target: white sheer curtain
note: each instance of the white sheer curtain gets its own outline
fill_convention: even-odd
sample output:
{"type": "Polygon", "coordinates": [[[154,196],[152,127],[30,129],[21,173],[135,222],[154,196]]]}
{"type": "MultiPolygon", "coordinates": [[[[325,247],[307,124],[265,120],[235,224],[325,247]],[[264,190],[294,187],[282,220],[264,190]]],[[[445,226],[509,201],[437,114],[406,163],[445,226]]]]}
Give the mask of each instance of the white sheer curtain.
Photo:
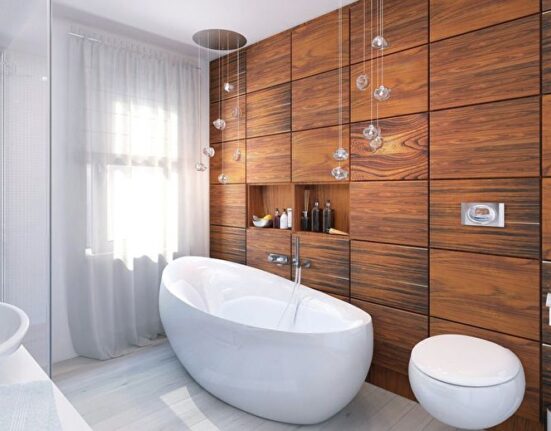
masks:
{"type": "Polygon", "coordinates": [[[75,351],[80,355],[100,359],[107,359],[124,354],[136,346],[143,346],[162,333],[158,309],[158,290],[161,273],[167,262],[180,255],[208,253],[208,174],[195,172],[194,166],[201,147],[199,116],[199,69],[180,58],[167,52],[110,37],[78,37],[68,34],[68,123],[63,198],[64,207],[62,229],[63,250],[60,263],[65,271],[69,323],[75,351]]]}

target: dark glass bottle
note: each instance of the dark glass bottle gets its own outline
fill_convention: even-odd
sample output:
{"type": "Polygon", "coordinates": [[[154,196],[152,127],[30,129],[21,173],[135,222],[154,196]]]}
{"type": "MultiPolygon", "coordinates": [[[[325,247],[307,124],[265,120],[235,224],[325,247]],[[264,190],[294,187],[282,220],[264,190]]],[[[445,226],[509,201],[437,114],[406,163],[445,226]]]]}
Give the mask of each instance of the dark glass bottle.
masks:
{"type": "Polygon", "coordinates": [[[304,231],[308,231],[309,229],[309,224],[308,211],[304,211],[302,212],[301,221],[301,230],[304,231]]]}
{"type": "Polygon", "coordinates": [[[314,206],[311,213],[311,228],[312,232],[320,232],[320,215],[319,202],[315,200],[314,206]]]}
{"type": "Polygon", "coordinates": [[[279,229],[280,227],[280,215],[279,210],[280,209],[276,208],[273,223],[273,228],[279,229]]]}
{"type": "Polygon", "coordinates": [[[323,210],[322,231],[326,233],[330,232],[329,231],[333,226],[333,209],[332,211],[330,200],[327,200],[325,207],[323,210]]]}

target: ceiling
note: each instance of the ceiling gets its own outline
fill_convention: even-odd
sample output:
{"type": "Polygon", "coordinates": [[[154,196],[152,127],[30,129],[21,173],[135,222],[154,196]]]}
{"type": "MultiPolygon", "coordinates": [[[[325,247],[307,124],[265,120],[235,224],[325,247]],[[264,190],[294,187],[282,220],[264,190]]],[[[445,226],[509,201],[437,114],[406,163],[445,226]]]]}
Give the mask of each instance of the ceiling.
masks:
{"type": "Polygon", "coordinates": [[[132,27],[187,45],[193,45],[192,36],[196,31],[211,28],[220,28],[241,32],[248,40],[248,45],[336,9],[342,4],[347,5],[357,0],[223,0],[141,0],[55,0],[55,3],[132,27]]]}

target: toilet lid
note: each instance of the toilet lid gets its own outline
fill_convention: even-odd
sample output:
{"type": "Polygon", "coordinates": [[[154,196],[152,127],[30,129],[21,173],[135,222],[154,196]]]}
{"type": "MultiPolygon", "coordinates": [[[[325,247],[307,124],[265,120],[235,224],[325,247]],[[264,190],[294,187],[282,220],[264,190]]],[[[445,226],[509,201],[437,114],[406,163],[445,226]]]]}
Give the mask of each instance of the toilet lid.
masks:
{"type": "Polygon", "coordinates": [[[504,383],[514,378],[518,373],[521,367],[519,359],[512,351],[492,342],[469,336],[449,334],[430,337],[418,343],[412,351],[411,358],[412,363],[423,373],[430,377],[443,382],[459,386],[486,387],[504,383]]]}

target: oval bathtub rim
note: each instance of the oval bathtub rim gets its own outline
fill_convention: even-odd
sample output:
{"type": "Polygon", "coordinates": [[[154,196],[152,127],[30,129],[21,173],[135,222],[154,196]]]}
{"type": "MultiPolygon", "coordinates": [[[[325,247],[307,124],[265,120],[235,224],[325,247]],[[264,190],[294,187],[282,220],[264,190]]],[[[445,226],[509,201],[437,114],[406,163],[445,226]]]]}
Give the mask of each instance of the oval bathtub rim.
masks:
{"type": "MultiPolygon", "coordinates": [[[[175,293],[165,282],[165,271],[171,263],[181,259],[194,258],[204,260],[210,260],[233,265],[242,266],[252,270],[264,273],[278,277],[278,276],[256,268],[227,261],[220,259],[210,258],[199,256],[186,256],[175,259],[167,265],[163,271],[160,285],[171,295],[192,309],[211,318],[245,328],[252,331],[266,331],[276,334],[295,334],[295,336],[324,336],[343,334],[357,330],[363,327],[373,327],[372,316],[362,309],[348,302],[343,301],[326,293],[301,284],[301,287],[311,290],[317,294],[328,297],[333,301],[339,301],[343,302],[344,306],[353,308],[361,313],[362,318],[356,320],[360,323],[355,323],[354,325],[343,330],[316,332],[302,332],[290,331],[274,328],[267,328],[250,325],[221,317],[203,310],[197,307],[175,293]]],[[[180,280],[179,281],[191,286],[186,280],[180,280]]],[[[290,281],[281,277],[283,280],[290,281]]]]}

